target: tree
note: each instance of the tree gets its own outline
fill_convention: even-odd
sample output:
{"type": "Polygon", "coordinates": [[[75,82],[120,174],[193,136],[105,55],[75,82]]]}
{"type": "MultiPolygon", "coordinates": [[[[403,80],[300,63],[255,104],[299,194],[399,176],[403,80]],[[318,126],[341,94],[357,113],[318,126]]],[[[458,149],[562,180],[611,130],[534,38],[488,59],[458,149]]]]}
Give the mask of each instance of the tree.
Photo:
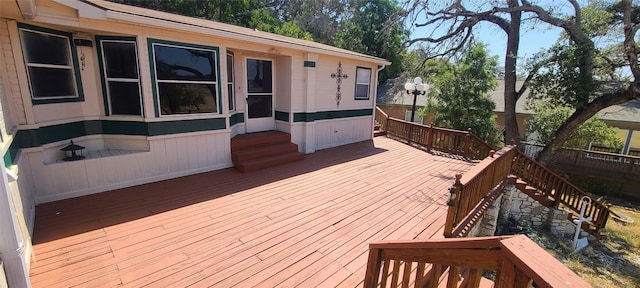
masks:
{"type": "MultiPolygon", "coordinates": [[[[527,132],[535,134],[537,138],[536,141],[542,144],[547,145],[551,144],[555,138],[555,133],[562,123],[574,113],[573,109],[566,107],[556,106],[547,102],[541,102],[536,105],[535,110],[536,114],[531,119],[527,121],[527,132]]],[[[593,142],[611,148],[620,148],[624,145],[617,135],[616,129],[607,125],[602,121],[596,117],[592,117],[573,131],[564,146],[574,148],[585,148],[589,143],[593,142]]]]}
{"type": "Polygon", "coordinates": [[[434,28],[432,33],[423,37],[417,37],[408,41],[409,46],[418,43],[425,43],[429,45],[425,50],[432,55],[428,57],[439,57],[459,53],[464,46],[474,39],[473,31],[480,23],[489,23],[495,25],[507,35],[507,42],[504,60],[504,73],[505,129],[504,140],[506,144],[511,140],[518,142],[520,138],[515,112],[516,102],[527,89],[527,83],[516,90],[517,66],[521,20],[523,12],[517,9],[520,5],[519,0],[507,0],[502,7],[498,7],[496,1],[488,1],[481,3],[474,1],[468,3],[476,9],[469,9],[463,1],[446,2],[425,0],[410,0],[403,3],[407,13],[404,19],[417,28],[424,27],[434,28]]]}
{"type": "Polygon", "coordinates": [[[487,92],[495,88],[497,84],[495,77],[497,70],[497,57],[488,57],[487,53],[483,44],[471,44],[464,49],[462,58],[458,64],[443,64],[438,73],[429,78],[428,82],[431,86],[429,90],[429,104],[419,112],[423,115],[433,112],[433,124],[440,127],[462,130],[471,129],[473,133],[494,146],[498,145],[498,134],[495,125],[495,103],[487,96],[487,92]]]}
{"type": "MultiPolygon", "coordinates": [[[[460,0],[440,11],[431,10],[431,1],[412,1],[415,12],[426,11],[427,20],[424,24],[428,25],[446,20],[453,23],[444,37],[417,38],[413,40],[437,43],[463,43],[471,37],[471,30],[478,21],[487,21],[502,27],[497,16],[504,15],[511,15],[511,24],[515,22],[514,13],[520,13],[520,16],[563,29],[567,41],[560,43],[544,54],[548,55],[530,65],[525,82],[524,88],[536,86],[537,95],[559,95],[567,105],[571,105],[575,110],[557,130],[552,142],[538,155],[538,160],[544,164],[552,159],[554,151],[564,144],[574,130],[604,108],[640,98],[640,68],[635,38],[638,34],[639,25],[638,16],[638,5],[632,5],[631,0],[624,0],[618,3],[595,6],[598,2],[590,2],[591,6],[583,7],[575,0],[567,0],[572,10],[568,15],[564,11],[536,5],[526,0],[508,0],[505,6],[492,6],[493,2],[488,2],[475,6],[480,7],[480,11],[470,11],[465,9],[460,0]],[[605,90],[601,71],[619,71],[620,64],[629,69],[630,75],[624,83],[613,89],[605,90]],[[603,6],[608,7],[611,15],[607,21],[594,25],[590,13],[604,10],[603,6]],[[615,49],[607,49],[596,46],[595,41],[607,37],[612,46],[621,48],[615,57],[601,57],[607,52],[615,53],[615,49]],[[624,33],[619,37],[615,37],[615,31],[621,29],[624,33]],[[602,23],[608,24],[603,28],[602,23]]],[[[505,92],[505,113],[511,113],[510,96],[505,92]]],[[[507,53],[505,57],[505,79],[511,71],[507,67],[507,59],[518,55],[507,53]]],[[[449,45],[445,52],[455,52],[457,47],[449,45]]],[[[507,33],[508,37],[513,37],[512,33],[507,33]]],[[[506,119],[508,128],[510,119],[506,119]]],[[[626,79],[619,77],[621,81],[626,79]]]]}
{"type": "Polygon", "coordinates": [[[380,84],[388,79],[397,77],[401,73],[402,69],[403,58],[405,54],[403,45],[408,36],[408,31],[404,28],[400,22],[392,22],[399,16],[400,10],[395,2],[390,0],[354,0],[349,9],[350,15],[341,19],[339,29],[335,34],[333,44],[338,47],[382,58],[389,60],[392,64],[380,72],[379,79],[380,84]]]}

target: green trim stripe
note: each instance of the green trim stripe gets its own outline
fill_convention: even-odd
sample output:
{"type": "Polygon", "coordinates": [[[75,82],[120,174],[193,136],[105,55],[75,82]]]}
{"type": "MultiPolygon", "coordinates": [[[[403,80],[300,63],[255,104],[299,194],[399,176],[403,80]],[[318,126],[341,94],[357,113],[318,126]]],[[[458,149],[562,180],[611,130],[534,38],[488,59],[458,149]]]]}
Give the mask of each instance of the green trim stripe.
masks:
{"type": "Polygon", "coordinates": [[[289,112],[279,111],[275,111],[275,119],[279,121],[289,122],[289,117],[290,113],[289,112]]]}
{"type": "Polygon", "coordinates": [[[367,108],[368,109],[348,110],[324,111],[308,113],[302,112],[298,113],[294,113],[294,122],[312,122],[320,120],[347,118],[365,116],[373,116],[373,109],[367,108]]]}
{"type": "Polygon", "coordinates": [[[244,123],[244,113],[237,113],[230,116],[230,126],[233,126],[240,123],[244,123]]]}
{"type": "Polygon", "coordinates": [[[316,66],[316,62],[312,61],[304,61],[304,67],[313,68],[317,67],[316,66]]]}
{"type": "MultiPolygon", "coordinates": [[[[20,149],[36,147],[55,142],[69,140],[75,138],[92,135],[121,135],[144,136],[155,136],[176,134],[194,132],[219,130],[226,129],[226,122],[225,118],[213,118],[209,119],[184,120],[156,122],[118,121],[108,120],[95,120],[81,121],[49,126],[34,129],[18,130],[8,150],[3,157],[4,163],[6,167],[12,165],[20,149]]],[[[237,113],[236,118],[244,119],[242,113],[237,113]]]]}

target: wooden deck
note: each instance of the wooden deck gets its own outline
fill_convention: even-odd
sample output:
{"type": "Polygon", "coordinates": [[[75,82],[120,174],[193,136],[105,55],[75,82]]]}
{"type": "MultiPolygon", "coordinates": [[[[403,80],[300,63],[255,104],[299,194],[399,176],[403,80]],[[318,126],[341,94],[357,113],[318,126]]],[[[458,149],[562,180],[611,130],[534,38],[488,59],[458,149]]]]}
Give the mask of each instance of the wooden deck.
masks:
{"type": "Polygon", "coordinates": [[[442,238],[446,209],[447,188],[454,182],[454,174],[466,172],[473,164],[451,158],[436,156],[384,137],[378,137],[373,140],[320,151],[307,155],[304,161],[242,174],[232,168],[46,204],[37,206],[31,279],[33,287],[188,287],[351,287],[362,286],[365,274],[369,243],[382,240],[442,238]]]}

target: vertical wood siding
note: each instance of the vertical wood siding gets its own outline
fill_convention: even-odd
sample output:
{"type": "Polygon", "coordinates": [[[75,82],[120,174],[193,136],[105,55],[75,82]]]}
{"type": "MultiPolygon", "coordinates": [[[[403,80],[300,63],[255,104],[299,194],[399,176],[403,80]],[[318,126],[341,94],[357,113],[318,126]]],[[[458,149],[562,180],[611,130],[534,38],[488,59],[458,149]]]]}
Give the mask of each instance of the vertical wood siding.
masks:
{"type": "Polygon", "coordinates": [[[32,172],[27,176],[34,184],[35,201],[39,203],[47,202],[90,194],[178,177],[227,167],[231,167],[230,154],[230,139],[228,133],[212,133],[183,136],[161,137],[149,140],[150,150],[122,155],[43,165],[42,152],[26,152],[22,155],[28,155],[28,166],[32,172]]]}
{"type": "Polygon", "coordinates": [[[366,116],[364,117],[358,117],[335,120],[315,121],[315,148],[318,150],[366,140],[371,139],[373,130],[372,125],[372,116],[366,116]]]}

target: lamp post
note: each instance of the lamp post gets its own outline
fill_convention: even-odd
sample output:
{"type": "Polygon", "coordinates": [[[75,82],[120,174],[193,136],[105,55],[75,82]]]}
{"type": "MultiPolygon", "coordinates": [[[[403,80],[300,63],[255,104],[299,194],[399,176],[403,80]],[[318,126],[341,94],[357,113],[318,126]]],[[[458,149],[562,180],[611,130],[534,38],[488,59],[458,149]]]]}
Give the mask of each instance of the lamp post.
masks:
{"type": "Polygon", "coordinates": [[[415,77],[412,82],[408,82],[404,84],[404,87],[408,95],[409,94],[414,94],[411,117],[410,122],[414,122],[415,111],[416,109],[416,104],[417,96],[420,95],[425,95],[426,91],[427,85],[426,85],[422,83],[422,79],[419,77],[415,77]]]}

